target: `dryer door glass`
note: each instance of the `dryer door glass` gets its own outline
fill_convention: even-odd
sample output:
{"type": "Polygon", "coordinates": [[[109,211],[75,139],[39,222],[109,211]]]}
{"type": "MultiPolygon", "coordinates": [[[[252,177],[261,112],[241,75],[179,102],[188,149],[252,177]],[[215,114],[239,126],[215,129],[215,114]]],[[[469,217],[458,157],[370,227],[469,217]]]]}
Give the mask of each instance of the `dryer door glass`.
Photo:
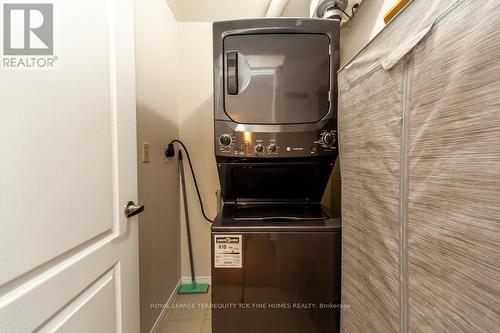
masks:
{"type": "Polygon", "coordinates": [[[330,106],[328,93],[330,88],[330,72],[329,37],[322,34],[256,34],[254,35],[232,35],[224,38],[224,105],[226,114],[235,122],[250,124],[290,124],[318,122],[328,113],[330,106]]]}

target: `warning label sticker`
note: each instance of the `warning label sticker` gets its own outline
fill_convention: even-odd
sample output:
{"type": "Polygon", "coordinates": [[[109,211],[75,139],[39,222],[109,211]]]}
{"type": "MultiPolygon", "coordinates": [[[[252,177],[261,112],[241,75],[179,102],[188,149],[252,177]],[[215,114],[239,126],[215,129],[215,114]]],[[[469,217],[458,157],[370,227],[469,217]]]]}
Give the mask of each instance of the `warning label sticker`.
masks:
{"type": "Polygon", "coordinates": [[[214,264],[215,268],[242,268],[242,235],[214,235],[214,264]]]}

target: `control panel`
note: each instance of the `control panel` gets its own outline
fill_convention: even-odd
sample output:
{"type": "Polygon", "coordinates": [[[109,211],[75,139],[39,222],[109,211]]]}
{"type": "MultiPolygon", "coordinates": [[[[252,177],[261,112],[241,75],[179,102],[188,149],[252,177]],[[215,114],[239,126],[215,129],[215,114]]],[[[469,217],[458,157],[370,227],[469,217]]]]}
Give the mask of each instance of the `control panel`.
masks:
{"type": "Polygon", "coordinates": [[[228,126],[221,123],[216,123],[215,133],[216,139],[215,149],[218,156],[237,157],[300,157],[320,155],[330,155],[337,152],[337,134],[335,130],[325,130],[305,132],[280,132],[276,133],[258,132],[246,132],[232,131],[228,126]]]}

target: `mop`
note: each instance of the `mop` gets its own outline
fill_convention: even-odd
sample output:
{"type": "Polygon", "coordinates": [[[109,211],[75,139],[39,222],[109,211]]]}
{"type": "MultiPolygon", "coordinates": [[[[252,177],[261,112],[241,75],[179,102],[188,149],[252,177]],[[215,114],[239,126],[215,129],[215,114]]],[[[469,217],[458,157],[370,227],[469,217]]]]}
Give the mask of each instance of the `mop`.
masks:
{"type": "Polygon", "coordinates": [[[189,255],[191,275],[191,284],[182,284],[178,290],[178,294],[190,294],[207,293],[209,288],[209,284],[202,283],[198,284],[196,281],[193,260],[191,238],[189,218],[187,202],[187,198],[185,180],[183,164],[182,153],[179,149],[179,167],[181,179],[181,183],[183,196],[183,202],[185,218],[187,236],[189,255]]]}

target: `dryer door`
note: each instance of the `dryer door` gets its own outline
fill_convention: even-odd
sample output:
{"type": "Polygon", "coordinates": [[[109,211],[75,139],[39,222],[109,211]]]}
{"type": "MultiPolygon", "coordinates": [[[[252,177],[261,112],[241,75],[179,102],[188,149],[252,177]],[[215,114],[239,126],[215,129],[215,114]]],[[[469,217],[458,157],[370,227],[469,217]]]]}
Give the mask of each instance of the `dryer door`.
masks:
{"type": "Polygon", "coordinates": [[[250,124],[291,124],[316,122],[322,119],[328,112],[330,108],[329,92],[330,88],[330,59],[329,50],[330,40],[327,35],[319,34],[255,34],[253,35],[230,35],[224,39],[224,105],[226,114],[235,122],[250,124]]]}

